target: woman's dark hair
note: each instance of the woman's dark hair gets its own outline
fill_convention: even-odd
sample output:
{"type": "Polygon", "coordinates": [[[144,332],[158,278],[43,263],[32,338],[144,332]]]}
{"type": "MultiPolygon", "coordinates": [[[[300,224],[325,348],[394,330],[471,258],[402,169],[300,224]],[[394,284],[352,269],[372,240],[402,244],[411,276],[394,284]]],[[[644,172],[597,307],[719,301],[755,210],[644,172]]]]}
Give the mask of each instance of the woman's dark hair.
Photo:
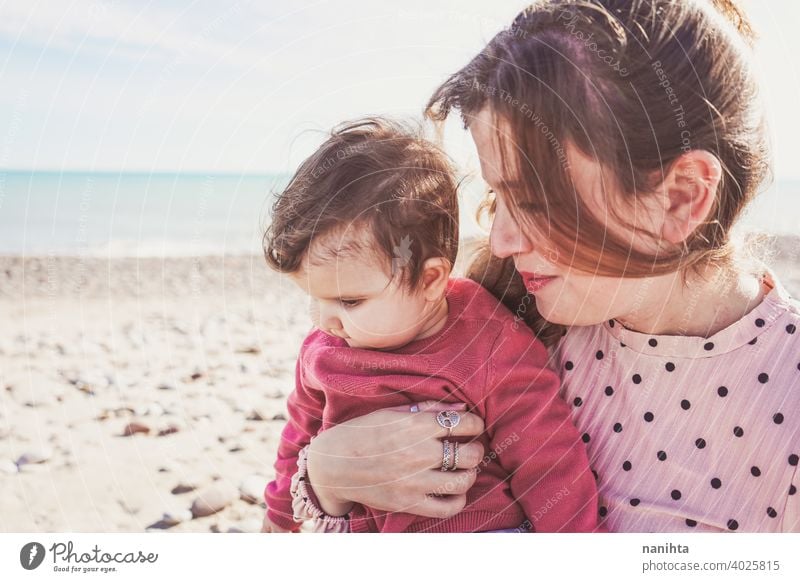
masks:
{"type": "MultiPolygon", "coordinates": [[[[507,197],[510,212],[520,225],[531,225],[544,232],[569,266],[602,276],[646,277],[728,260],[731,255],[731,228],[763,183],[769,169],[766,139],[749,58],[753,32],[743,12],[730,0],[553,0],[537,2],[524,10],[469,63],[441,85],[430,99],[426,115],[440,121],[457,108],[467,126],[485,108],[492,113],[503,158],[504,178],[523,184],[507,197]],[[708,218],[683,244],[654,256],[630,247],[629,241],[610,233],[602,219],[587,209],[572,180],[567,145],[598,162],[630,204],[651,193],[686,151],[707,150],[719,159],[724,173],[708,218]]],[[[510,261],[489,257],[487,245],[469,272],[513,309],[526,292],[510,261]]],[[[526,320],[546,338],[557,337],[561,329],[549,329],[532,310],[526,320]]],[[[615,202],[607,198],[609,214],[615,214],[615,202]]],[[[485,205],[493,212],[491,199],[485,205]]]]}

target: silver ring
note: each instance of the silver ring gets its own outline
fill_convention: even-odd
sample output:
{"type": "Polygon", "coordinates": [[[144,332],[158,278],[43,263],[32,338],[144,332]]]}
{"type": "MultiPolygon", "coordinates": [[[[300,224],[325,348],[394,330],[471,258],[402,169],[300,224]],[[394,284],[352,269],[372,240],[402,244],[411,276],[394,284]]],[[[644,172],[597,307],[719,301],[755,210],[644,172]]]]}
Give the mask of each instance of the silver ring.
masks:
{"type": "Polygon", "coordinates": [[[450,470],[454,471],[458,470],[457,469],[459,458],[459,443],[454,441],[453,446],[453,464],[450,470]]]}
{"type": "Polygon", "coordinates": [[[451,452],[451,444],[449,440],[443,440],[443,456],[442,460],[441,471],[444,472],[450,470],[451,452]]]}
{"type": "Polygon", "coordinates": [[[436,419],[437,423],[442,427],[448,429],[448,436],[452,435],[452,429],[456,427],[460,423],[461,419],[459,413],[453,410],[448,410],[446,411],[442,411],[437,414],[436,419]]]}
{"type": "Polygon", "coordinates": [[[420,410],[418,404],[412,404],[411,406],[410,404],[409,412],[414,413],[420,412],[418,411],[420,410]]]}

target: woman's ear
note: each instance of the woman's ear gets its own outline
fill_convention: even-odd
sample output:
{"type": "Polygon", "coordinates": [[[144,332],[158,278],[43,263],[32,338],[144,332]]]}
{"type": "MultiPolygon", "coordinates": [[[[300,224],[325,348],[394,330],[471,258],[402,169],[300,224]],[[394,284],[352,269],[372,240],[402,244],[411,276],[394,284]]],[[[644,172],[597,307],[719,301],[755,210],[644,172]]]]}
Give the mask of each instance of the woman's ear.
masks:
{"type": "Polygon", "coordinates": [[[423,267],[422,281],[423,287],[422,291],[427,301],[439,301],[445,292],[451,271],[450,262],[442,257],[434,257],[426,260],[423,267]]]}
{"type": "Polygon", "coordinates": [[[662,205],[660,209],[661,217],[656,220],[655,231],[664,240],[673,244],[679,244],[686,240],[700,225],[706,221],[716,200],[718,187],[722,178],[722,167],[717,157],[705,150],[691,150],[677,159],[658,188],[661,194],[662,205]]]}

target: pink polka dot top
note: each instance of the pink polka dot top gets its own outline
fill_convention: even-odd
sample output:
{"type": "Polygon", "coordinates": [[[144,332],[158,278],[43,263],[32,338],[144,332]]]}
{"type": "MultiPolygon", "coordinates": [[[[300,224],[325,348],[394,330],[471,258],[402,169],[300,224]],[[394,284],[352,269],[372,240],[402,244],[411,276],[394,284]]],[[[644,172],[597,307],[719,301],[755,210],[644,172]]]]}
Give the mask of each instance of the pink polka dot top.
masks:
{"type": "Polygon", "coordinates": [[[800,504],[798,462],[800,447],[800,306],[769,272],[761,279],[768,291],[762,303],[738,321],[710,337],[647,335],[630,330],[613,320],[600,325],[570,328],[555,349],[554,357],[562,378],[561,394],[571,407],[572,416],[586,446],[598,486],[601,517],[611,532],[687,532],[694,531],[755,532],[800,532],[800,504]]]}

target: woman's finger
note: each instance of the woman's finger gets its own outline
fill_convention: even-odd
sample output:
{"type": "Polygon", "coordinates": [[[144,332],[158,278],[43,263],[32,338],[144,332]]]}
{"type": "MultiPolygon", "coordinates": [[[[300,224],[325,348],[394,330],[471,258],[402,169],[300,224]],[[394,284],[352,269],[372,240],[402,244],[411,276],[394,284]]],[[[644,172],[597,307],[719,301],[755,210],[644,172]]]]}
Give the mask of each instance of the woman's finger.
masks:
{"type": "Polygon", "coordinates": [[[466,403],[449,403],[431,400],[410,404],[406,404],[384,409],[392,411],[405,412],[439,411],[448,410],[465,411],[467,407],[466,403]]]}
{"type": "Polygon", "coordinates": [[[466,494],[475,482],[477,478],[477,471],[471,470],[460,470],[456,471],[433,471],[430,480],[430,493],[440,496],[445,495],[459,495],[466,494]]]}
{"type": "Polygon", "coordinates": [[[449,410],[466,411],[467,407],[466,403],[461,402],[459,403],[450,403],[430,400],[418,403],[417,403],[420,412],[436,412],[449,410]]]}
{"type": "Polygon", "coordinates": [[[466,504],[466,495],[451,495],[453,496],[440,497],[426,496],[417,504],[413,508],[413,513],[419,515],[426,517],[442,519],[449,518],[463,510],[466,504]]]}
{"type": "Polygon", "coordinates": [[[484,431],[484,422],[480,417],[472,413],[460,412],[458,424],[450,430],[439,425],[436,419],[436,414],[429,412],[424,413],[419,413],[415,420],[419,424],[427,429],[432,431],[434,436],[438,438],[445,438],[449,436],[476,436],[480,434],[484,431]]]}

